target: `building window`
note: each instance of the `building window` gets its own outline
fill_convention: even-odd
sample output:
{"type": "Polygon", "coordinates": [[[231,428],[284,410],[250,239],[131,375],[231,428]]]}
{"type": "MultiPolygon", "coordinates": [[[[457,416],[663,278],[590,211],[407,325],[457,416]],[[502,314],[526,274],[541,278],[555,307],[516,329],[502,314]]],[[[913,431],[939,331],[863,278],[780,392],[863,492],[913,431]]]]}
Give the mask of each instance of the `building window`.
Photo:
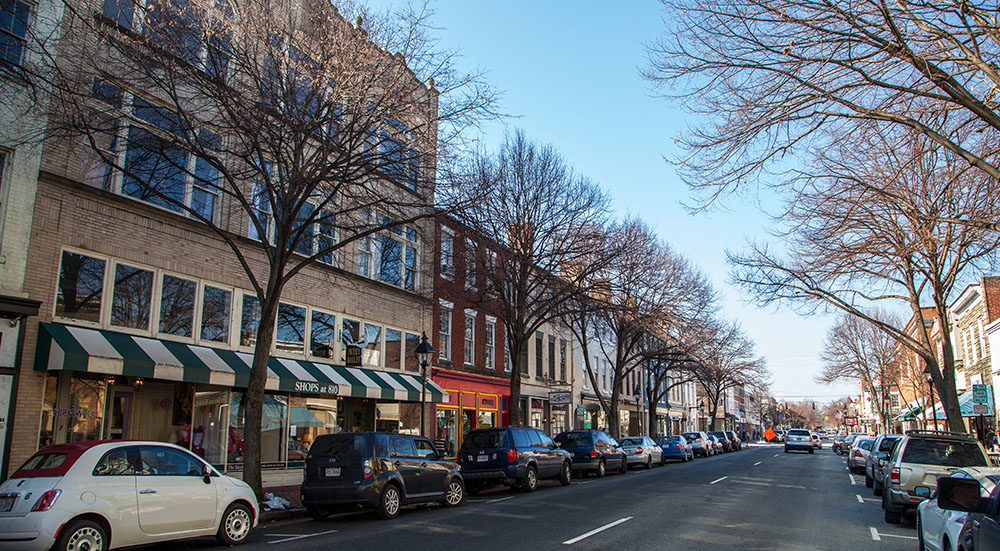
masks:
{"type": "Polygon", "coordinates": [[[361,340],[361,322],[354,320],[345,318],[342,320],[341,339],[341,361],[346,363],[346,351],[349,346],[357,346],[361,340]]]}
{"type": "Polygon", "coordinates": [[[504,336],[504,370],[507,374],[512,372],[512,357],[510,349],[510,343],[508,339],[506,333],[504,336]]]}
{"type": "Polygon", "coordinates": [[[240,324],[240,346],[247,347],[252,347],[255,345],[258,327],[260,322],[261,312],[261,304],[257,297],[244,292],[242,298],[242,312],[240,324]]]}
{"type": "Polygon", "coordinates": [[[590,378],[588,373],[588,369],[585,363],[581,363],[581,374],[582,384],[583,388],[588,389],[589,387],[589,380],[590,378]]]}
{"type": "Polygon", "coordinates": [[[363,351],[363,364],[370,366],[381,366],[381,326],[368,323],[364,323],[364,339],[365,347],[363,351]]]}
{"type": "Polygon", "coordinates": [[[26,43],[30,12],[30,5],[20,0],[3,0],[0,4],[0,63],[9,68],[16,68],[21,66],[26,43]]]}
{"type": "Polygon", "coordinates": [[[195,303],[197,295],[197,282],[169,275],[163,275],[161,288],[159,332],[182,337],[192,337],[195,308],[195,303]]]}
{"type": "Polygon", "coordinates": [[[123,264],[116,264],[110,324],[114,326],[145,330],[149,329],[154,273],[149,270],[142,269],[123,264]]]}
{"type": "Polygon", "coordinates": [[[454,237],[450,230],[442,227],[441,234],[441,247],[440,270],[443,275],[450,276],[454,276],[454,237]]]}
{"type": "Polygon", "coordinates": [[[439,358],[443,360],[450,360],[451,356],[450,352],[451,344],[451,335],[452,313],[451,309],[441,307],[440,311],[439,330],[439,358]]]}
{"type": "Polygon", "coordinates": [[[390,368],[399,369],[401,366],[402,342],[402,332],[398,330],[385,328],[385,367],[390,368]]]}
{"type": "Polygon", "coordinates": [[[485,339],[484,362],[485,368],[489,370],[495,370],[495,362],[494,358],[495,354],[495,324],[491,322],[487,322],[485,326],[485,339]]]}
{"type": "Polygon", "coordinates": [[[560,369],[560,380],[565,382],[567,379],[567,341],[564,339],[560,339],[559,355],[560,369]]]}
{"type": "MultiPolygon", "coordinates": [[[[378,234],[360,239],[358,246],[357,271],[359,275],[411,291],[416,291],[419,284],[417,275],[419,262],[419,234],[413,226],[394,225],[392,219],[382,214],[377,214],[378,224],[388,228],[378,234]]],[[[370,221],[371,213],[366,213],[363,218],[370,221]]]]}
{"type": "Polygon", "coordinates": [[[229,329],[231,309],[231,292],[226,290],[206,285],[204,288],[202,304],[201,339],[205,340],[224,343],[229,342],[229,329]]]}
{"type": "Polygon", "coordinates": [[[477,271],[476,250],[474,242],[471,240],[466,240],[465,246],[466,278],[466,288],[475,289],[477,285],[477,271]]]}
{"type": "Polygon", "coordinates": [[[306,322],[306,308],[279,302],[276,324],[275,345],[276,350],[287,352],[303,352],[306,322]]]}
{"type": "Polygon", "coordinates": [[[555,356],[556,352],[556,341],[555,337],[550,335],[548,339],[548,373],[550,381],[556,379],[556,360],[555,356]]]}
{"type": "Polygon", "coordinates": [[[476,319],[475,316],[466,315],[464,322],[464,362],[468,365],[475,365],[475,360],[474,354],[475,324],[476,319]]]}
{"type": "Polygon", "coordinates": [[[106,263],[105,260],[69,252],[62,252],[55,316],[78,320],[99,323],[100,320],[106,263]]]}
{"type": "Polygon", "coordinates": [[[407,332],[405,335],[404,370],[416,372],[420,370],[420,365],[416,357],[416,350],[421,341],[421,335],[407,332]]]}
{"type": "Polygon", "coordinates": [[[544,364],[543,360],[544,350],[544,335],[540,332],[536,332],[535,339],[535,362],[536,366],[535,375],[536,379],[544,379],[544,364]]]}
{"type": "Polygon", "coordinates": [[[372,237],[364,237],[359,240],[358,246],[357,269],[358,275],[368,278],[371,278],[372,257],[372,237]]]}
{"type": "Polygon", "coordinates": [[[337,333],[336,328],[336,316],[321,311],[313,310],[311,315],[310,336],[310,351],[312,355],[324,358],[333,358],[335,342],[337,333]]]}

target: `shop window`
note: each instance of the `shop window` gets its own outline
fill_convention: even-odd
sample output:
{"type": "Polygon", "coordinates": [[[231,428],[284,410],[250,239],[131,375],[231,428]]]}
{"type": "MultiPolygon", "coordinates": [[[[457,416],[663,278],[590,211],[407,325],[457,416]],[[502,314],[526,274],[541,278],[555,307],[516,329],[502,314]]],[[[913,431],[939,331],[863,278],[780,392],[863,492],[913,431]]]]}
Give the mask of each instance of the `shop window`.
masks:
{"type": "Polygon", "coordinates": [[[400,403],[379,403],[376,407],[376,421],[375,430],[381,432],[391,432],[416,435],[420,433],[420,403],[400,403]]]}
{"type": "Polygon", "coordinates": [[[253,347],[255,343],[261,315],[261,304],[257,297],[247,293],[243,293],[242,311],[240,325],[240,346],[247,347],[253,347]]]}
{"type": "Polygon", "coordinates": [[[491,322],[487,322],[485,328],[485,338],[484,361],[484,365],[487,370],[495,370],[495,363],[494,359],[495,351],[495,324],[491,322]]]}
{"type": "Polygon", "coordinates": [[[123,264],[117,264],[115,271],[115,275],[110,325],[145,330],[149,329],[150,313],[152,300],[153,272],[123,264]]]}
{"type": "Polygon", "coordinates": [[[183,451],[162,446],[139,446],[140,460],[138,475],[147,476],[186,476],[199,477],[203,476],[203,464],[196,458],[190,454],[183,451]]]}
{"type": "Polygon", "coordinates": [[[39,445],[45,445],[102,439],[102,423],[105,406],[107,384],[104,378],[94,378],[84,375],[78,376],[69,372],[63,372],[58,375],[47,376],[45,396],[43,404],[39,445]]]}
{"type": "Polygon", "coordinates": [[[399,369],[401,366],[402,342],[402,331],[386,328],[385,333],[385,367],[390,368],[399,369]]]}
{"type": "Polygon", "coordinates": [[[302,352],[303,350],[306,323],[305,316],[306,308],[279,302],[276,330],[276,350],[290,352],[302,352]]]}
{"type": "Polygon", "coordinates": [[[209,341],[227,343],[229,339],[229,331],[232,293],[230,291],[206,285],[204,288],[202,306],[201,339],[209,341]]]}
{"type": "Polygon", "coordinates": [[[405,342],[404,365],[406,370],[415,372],[420,370],[420,366],[416,356],[416,350],[421,340],[421,336],[416,334],[407,332],[405,335],[405,342]]]}
{"type": "Polygon", "coordinates": [[[164,274],[161,287],[159,332],[184,337],[191,337],[193,333],[193,326],[197,283],[192,281],[164,274]]]}
{"type": "Polygon", "coordinates": [[[435,436],[434,443],[436,448],[442,452],[445,457],[456,457],[457,447],[457,440],[458,422],[457,411],[452,409],[438,409],[436,413],[435,436]]]}
{"type": "Polygon", "coordinates": [[[348,346],[356,346],[360,341],[361,322],[346,318],[342,319],[341,338],[341,362],[346,362],[346,350],[348,346]]]}
{"type": "Polygon", "coordinates": [[[342,422],[338,422],[338,400],[318,397],[310,395],[290,395],[289,400],[289,418],[288,461],[303,461],[316,438],[321,435],[334,433],[342,431],[342,422]]]}
{"type": "MultiPolygon", "coordinates": [[[[261,425],[261,463],[284,461],[287,444],[285,440],[285,424],[288,400],[287,396],[267,393],[264,397],[261,425]]],[[[232,393],[229,410],[230,414],[227,448],[227,463],[242,463],[244,451],[244,420],[243,393],[232,393]]]]}
{"type": "Polygon", "coordinates": [[[58,293],[56,301],[56,316],[85,321],[100,322],[100,318],[105,274],[106,261],[104,260],[70,252],[62,252],[58,293]]]}
{"type": "Polygon", "coordinates": [[[451,346],[451,336],[452,314],[452,310],[442,306],[440,310],[439,331],[439,358],[443,360],[450,360],[451,356],[450,350],[451,346]]]}
{"type": "Polygon", "coordinates": [[[365,347],[363,354],[363,364],[370,366],[381,366],[381,326],[365,323],[364,326],[365,336],[364,334],[365,347]]]}
{"type": "Polygon", "coordinates": [[[336,319],[335,315],[313,310],[311,315],[310,336],[310,350],[313,355],[319,357],[332,359],[336,337],[336,319]]]}
{"type": "Polygon", "coordinates": [[[475,337],[475,316],[466,315],[464,322],[464,362],[468,365],[474,365],[475,361],[474,351],[475,337]]]}
{"type": "Polygon", "coordinates": [[[229,415],[230,395],[229,391],[205,391],[195,393],[194,402],[193,430],[191,436],[191,450],[211,464],[221,467],[225,464],[227,448],[230,440],[227,433],[227,424],[229,415]]]}

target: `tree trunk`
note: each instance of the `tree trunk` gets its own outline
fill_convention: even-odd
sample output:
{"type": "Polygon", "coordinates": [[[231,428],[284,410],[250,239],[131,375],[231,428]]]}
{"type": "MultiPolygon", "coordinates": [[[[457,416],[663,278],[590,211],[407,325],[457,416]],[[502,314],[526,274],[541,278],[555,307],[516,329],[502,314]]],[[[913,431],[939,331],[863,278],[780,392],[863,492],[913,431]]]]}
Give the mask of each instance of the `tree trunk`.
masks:
{"type": "Polygon", "coordinates": [[[243,399],[246,406],[244,411],[243,450],[243,479],[253,490],[259,501],[263,499],[261,468],[262,415],[264,394],[267,376],[267,369],[274,332],[277,308],[280,298],[280,289],[268,293],[266,302],[262,300],[260,321],[258,329],[249,383],[243,399]]]}
{"type": "Polygon", "coordinates": [[[709,431],[716,431],[716,416],[718,408],[718,399],[712,402],[710,409],[709,431]]]}
{"type": "Polygon", "coordinates": [[[523,343],[519,338],[509,333],[510,350],[512,355],[511,362],[510,387],[510,397],[508,401],[508,407],[509,425],[516,425],[524,423],[520,406],[521,398],[520,388],[521,384],[522,365],[521,364],[523,357],[522,348],[527,345],[525,340],[523,343]]]}
{"type": "MultiPolygon", "coordinates": [[[[648,412],[647,419],[647,433],[657,440],[661,435],[652,430],[657,427],[656,423],[657,415],[657,405],[656,401],[649,401],[647,412],[648,412]]],[[[666,434],[670,434],[671,430],[669,420],[668,421],[666,430],[666,434]]]]}

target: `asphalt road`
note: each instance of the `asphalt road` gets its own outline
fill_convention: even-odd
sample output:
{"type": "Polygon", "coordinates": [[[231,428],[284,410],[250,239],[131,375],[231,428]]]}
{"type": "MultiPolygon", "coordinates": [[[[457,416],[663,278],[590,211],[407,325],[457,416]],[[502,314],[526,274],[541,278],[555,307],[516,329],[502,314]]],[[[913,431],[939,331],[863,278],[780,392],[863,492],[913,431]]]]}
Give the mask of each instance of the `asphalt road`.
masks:
{"type": "MultiPolygon", "coordinates": [[[[281,521],[259,527],[240,551],[292,551],[322,549],[383,550],[496,549],[600,549],[604,550],[773,549],[874,550],[885,551],[916,549],[913,515],[905,516],[903,525],[884,524],[879,503],[864,485],[863,476],[849,475],[844,460],[826,448],[812,455],[801,453],[784,454],[780,446],[763,446],[705,459],[605,477],[577,479],[570,487],[561,487],[558,482],[547,481],[533,494],[504,489],[469,497],[465,505],[452,510],[436,506],[405,509],[395,521],[378,521],[371,512],[341,515],[322,522],[303,519],[281,521]]],[[[216,550],[212,540],[206,539],[147,547],[151,549],[216,550]]]]}

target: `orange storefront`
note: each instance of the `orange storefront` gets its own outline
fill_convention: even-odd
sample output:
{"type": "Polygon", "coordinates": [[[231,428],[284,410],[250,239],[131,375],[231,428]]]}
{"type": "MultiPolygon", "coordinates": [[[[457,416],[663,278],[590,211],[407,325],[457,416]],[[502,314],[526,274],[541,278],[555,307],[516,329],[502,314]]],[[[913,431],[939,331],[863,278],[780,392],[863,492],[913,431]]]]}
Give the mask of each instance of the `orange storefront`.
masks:
{"type": "Polygon", "coordinates": [[[435,445],[450,457],[456,457],[457,450],[461,448],[462,439],[469,430],[482,427],[504,426],[508,424],[507,402],[509,398],[509,380],[466,373],[434,368],[432,376],[432,380],[446,389],[450,398],[448,402],[436,404],[434,437],[435,445]]]}

